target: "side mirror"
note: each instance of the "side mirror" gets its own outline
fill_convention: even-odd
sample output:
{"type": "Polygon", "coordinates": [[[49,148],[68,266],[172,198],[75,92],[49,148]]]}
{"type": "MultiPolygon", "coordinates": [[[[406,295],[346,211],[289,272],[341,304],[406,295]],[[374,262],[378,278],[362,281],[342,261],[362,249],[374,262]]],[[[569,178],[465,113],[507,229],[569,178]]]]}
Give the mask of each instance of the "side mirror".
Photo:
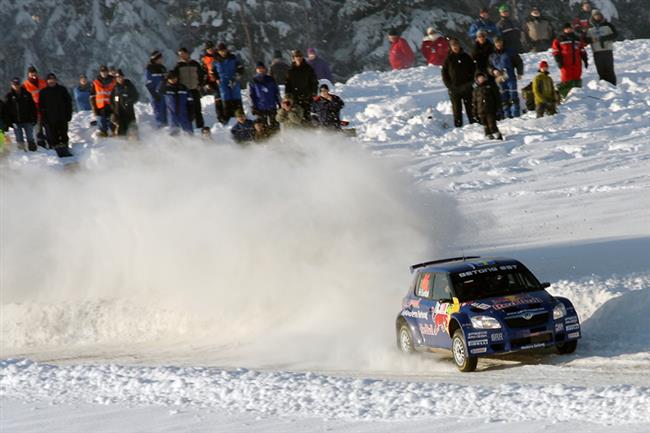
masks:
{"type": "Polygon", "coordinates": [[[548,282],[545,282],[541,283],[540,287],[543,289],[545,289],[551,286],[552,285],[548,282]]]}

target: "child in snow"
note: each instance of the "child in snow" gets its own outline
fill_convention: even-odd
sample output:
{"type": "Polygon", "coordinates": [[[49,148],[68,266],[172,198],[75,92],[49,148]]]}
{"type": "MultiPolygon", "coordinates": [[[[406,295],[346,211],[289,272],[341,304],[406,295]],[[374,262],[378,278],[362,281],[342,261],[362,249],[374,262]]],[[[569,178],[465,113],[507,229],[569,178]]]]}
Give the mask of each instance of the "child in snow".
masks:
{"type": "Polygon", "coordinates": [[[262,118],[259,118],[254,121],[254,141],[259,143],[267,141],[271,136],[274,131],[269,128],[262,118]]]}
{"type": "Polygon", "coordinates": [[[539,63],[539,72],[534,79],[533,82],[532,90],[534,94],[535,106],[535,110],[538,118],[543,117],[544,114],[553,115],[557,113],[556,108],[556,93],[553,81],[549,72],[549,64],[544,60],[539,63]]]}
{"type": "Polygon", "coordinates": [[[483,124],[486,137],[490,139],[503,139],[501,134],[497,127],[497,115],[501,102],[501,96],[496,84],[490,82],[484,72],[478,71],[475,76],[475,82],[472,100],[473,116],[483,124]]]}
{"type": "Polygon", "coordinates": [[[252,120],[248,119],[243,110],[239,109],[235,110],[235,115],[237,122],[232,128],[231,131],[232,136],[235,142],[239,144],[244,144],[253,141],[255,136],[255,130],[254,125],[252,120]]]}

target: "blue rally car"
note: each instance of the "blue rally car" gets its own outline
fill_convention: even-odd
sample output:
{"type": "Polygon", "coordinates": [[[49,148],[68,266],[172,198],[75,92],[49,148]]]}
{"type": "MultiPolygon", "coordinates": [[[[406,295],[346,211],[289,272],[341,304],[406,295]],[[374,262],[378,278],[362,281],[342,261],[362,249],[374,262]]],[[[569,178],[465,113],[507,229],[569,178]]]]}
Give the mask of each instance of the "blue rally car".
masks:
{"type": "Polygon", "coordinates": [[[550,284],[541,282],[519,261],[507,258],[459,257],[427,262],[411,266],[414,278],[402,304],[402,309],[396,320],[397,345],[400,350],[406,353],[440,348],[451,350],[454,361],[460,371],[467,372],[476,370],[478,357],[529,349],[555,346],[559,353],[566,354],[574,352],[581,334],[579,320],[573,305],[568,299],[552,296],[545,290],[550,284]]]}

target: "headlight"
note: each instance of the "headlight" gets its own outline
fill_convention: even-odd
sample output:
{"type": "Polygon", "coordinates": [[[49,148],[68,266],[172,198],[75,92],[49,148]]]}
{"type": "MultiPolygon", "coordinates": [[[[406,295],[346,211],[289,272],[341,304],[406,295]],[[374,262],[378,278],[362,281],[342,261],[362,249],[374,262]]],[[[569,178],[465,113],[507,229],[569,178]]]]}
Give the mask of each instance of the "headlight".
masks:
{"type": "Polygon", "coordinates": [[[475,316],[471,318],[471,322],[473,327],[477,329],[495,329],[502,328],[500,324],[497,320],[492,317],[486,316],[475,316]]]}
{"type": "Polygon", "coordinates": [[[560,303],[554,307],[553,312],[553,319],[556,320],[563,318],[566,314],[567,313],[564,304],[560,303]]]}

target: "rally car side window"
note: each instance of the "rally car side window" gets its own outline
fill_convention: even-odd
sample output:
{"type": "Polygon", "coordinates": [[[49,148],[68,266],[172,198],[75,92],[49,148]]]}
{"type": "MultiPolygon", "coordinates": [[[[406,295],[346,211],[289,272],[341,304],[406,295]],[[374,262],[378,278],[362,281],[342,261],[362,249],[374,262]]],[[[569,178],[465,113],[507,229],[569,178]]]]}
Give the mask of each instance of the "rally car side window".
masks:
{"type": "Polygon", "coordinates": [[[423,272],[421,275],[416,288],[416,295],[420,297],[429,298],[431,297],[434,278],[434,274],[430,272],[423,272]]]}
{"type": "Polygon", "coordinates": [[[452,296],[450,288],[450,283],[447,274],[443,273],[436,273],[434,282],[433,291],[433,299],[438,300],[451,300],[452,296]]]}

